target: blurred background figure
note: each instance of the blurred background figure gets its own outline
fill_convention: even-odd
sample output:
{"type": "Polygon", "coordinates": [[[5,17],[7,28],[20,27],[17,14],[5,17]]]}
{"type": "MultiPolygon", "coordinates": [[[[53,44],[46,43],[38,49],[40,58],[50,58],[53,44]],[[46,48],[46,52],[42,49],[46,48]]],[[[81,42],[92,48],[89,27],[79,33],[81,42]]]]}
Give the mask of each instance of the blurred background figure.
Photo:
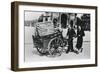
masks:
{"type": "Polygon", "coordinates": [[[67,39],[68,25],[68,17],[66,13],[63,13],[61,16],[61,25],[62,31],[62,35],[64,39],[67,39]]]}

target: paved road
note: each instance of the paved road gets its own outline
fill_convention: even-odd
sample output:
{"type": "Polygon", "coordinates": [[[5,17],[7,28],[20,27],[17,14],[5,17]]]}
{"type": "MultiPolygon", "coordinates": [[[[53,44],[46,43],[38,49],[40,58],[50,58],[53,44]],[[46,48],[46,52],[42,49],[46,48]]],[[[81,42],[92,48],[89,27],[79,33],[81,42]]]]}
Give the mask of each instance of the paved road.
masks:
{"type": "MultiPolygon", "coordinates": [[[[83,44],[83,48],[84,48],[82,52],[83,53],[76,54],[72,52],[69,52],[67,55],[64,51],[61,56],[53,58],[45,56],[40,56],[35,47],[34,49],[33,46],[34,45],[30,44],[25,45],[25,61],[28,62],[40,61],[44,61],[57,60],[65,60],[78,59],[85,59],[90,58],[90,47],[89,49],[90,45],[90,42],[84,42],[83,44]]],[[[74,44],[76,44],[75,42],[74,44]]]]}
{"type": "MultiPolygon", "coordinates": [[[[87,59],[87,58],[90,58],[90,32],[89,31],[85,32],[84,42],[83,42],[83,52],[79,54],[78,55],[72,52],[69,53],[68,54],[64,53],[60,56],[55,58],[51,58],[46,56],[39,56],[38,52],[37,51],[36,48],[33,48],[33,43],[30,43],[30,41],[29,40],[32,40],[32,38],[29,37],[25,37],[27,39],[25,44],[25,60],[26,62],[34,62],[34,61],[48,61],[49,60],[50,61],[50,60],[65,60],[66,59],[66,60],[71,60],[71,59],[87,59]],[[28,40],[28,43],[27,43],[27,40],[28,40]],[[28,39],[29,39],[29,40],[28,39]]],[[[74,47],[76,43],[76,39],[74,40],[74,47]]],[[[28,36],[29,36],[29,35],[28,36]]],[[[30,35],[31,36],[31,35],[30,35]]]]}

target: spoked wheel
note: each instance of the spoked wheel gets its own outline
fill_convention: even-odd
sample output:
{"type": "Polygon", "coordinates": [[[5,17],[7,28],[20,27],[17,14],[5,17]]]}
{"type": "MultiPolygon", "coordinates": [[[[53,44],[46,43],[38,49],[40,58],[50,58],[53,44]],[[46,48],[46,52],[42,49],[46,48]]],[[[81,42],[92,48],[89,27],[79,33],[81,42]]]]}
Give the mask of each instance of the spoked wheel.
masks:
{"type": "Polygon", "coordinates": [[[41,48],[38,47],[37,50],[39,53],[43,55],[47,53],[47,51],[45,49],[41,48]]]}
{"type": "Polygon", "coordinates": [[[60,56],[62,51],[63,43],[63,42],[60,38],[56,37],[56,38],[51,39],[48,45],[48,49],[49,55],[53,57],[58,56],[60,56]]]}
{"type": "Polygon", "coordinates": [[[43,43],[40,41],[37,42],[37,47],[36,47],[38,52],[43,55],[45,55],[47,52],[47,50],[43,48],[43,43]]]}

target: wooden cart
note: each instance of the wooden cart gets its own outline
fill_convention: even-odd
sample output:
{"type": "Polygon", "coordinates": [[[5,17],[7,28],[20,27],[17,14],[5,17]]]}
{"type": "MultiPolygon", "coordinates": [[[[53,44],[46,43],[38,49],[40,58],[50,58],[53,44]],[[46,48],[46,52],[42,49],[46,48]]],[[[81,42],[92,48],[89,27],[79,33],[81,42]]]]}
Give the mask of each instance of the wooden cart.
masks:
{"type": "Polygon", "coordinates": [[[37,35],[33,36],[33,40],[34,44],[37,49],[37,51],[41,54],[49,55],[52,56],[61,55],[62,52],[64,48],[62,48],[66,45],[62,36],[62,32],[58,31],[60,30],[56,31],[55,30],[53,24],[49,22],[44,22],[46,23],[37,23],[36,30],[36,34],[37,35]]]}

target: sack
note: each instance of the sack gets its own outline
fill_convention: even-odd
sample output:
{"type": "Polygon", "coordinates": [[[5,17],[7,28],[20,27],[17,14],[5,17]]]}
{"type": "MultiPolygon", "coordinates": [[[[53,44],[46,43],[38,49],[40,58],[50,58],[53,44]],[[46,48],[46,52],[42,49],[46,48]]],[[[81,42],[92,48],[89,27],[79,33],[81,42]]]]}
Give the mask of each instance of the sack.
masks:
{"type": "Polygon", "coordinates": [[[52,34],[56,31],[54,31],[54,27],[52,23],[50,22],[44,22],[46,23],[41,22],[43,23],[38,23],[37,30],[38,30],[39,36],[45,36],[51,34],[52,34]]]}
{"type": "Polygon", "coordinates": [[[67,34],[68,30],[67,28],[65,29],[61,29],[63,30],[62,33],[63,38],[67,38],[67,34]]]}

